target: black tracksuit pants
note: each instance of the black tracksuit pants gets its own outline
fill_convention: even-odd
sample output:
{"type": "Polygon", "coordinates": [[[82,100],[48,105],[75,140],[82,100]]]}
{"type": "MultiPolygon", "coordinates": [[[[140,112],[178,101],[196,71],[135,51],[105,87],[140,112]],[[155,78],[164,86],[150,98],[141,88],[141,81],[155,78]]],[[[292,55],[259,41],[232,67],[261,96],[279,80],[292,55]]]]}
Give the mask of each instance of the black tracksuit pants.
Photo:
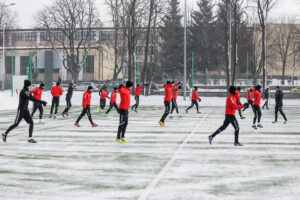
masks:
{"type": "Polygon", "coordinates": [[[31,116],[29,110],[23,110],[19,109],[17,113],[17,114],[14,124],[9,127],[5,133],[7,135],[8,135],[10,131],[11,131],[18,126],[22,119],[23,119],[30,125],[29,128],[29,137],[32,137],[33,129],[34,124],[31,116]]]}
{"type": "Polygon", "coordinates": [[[119,108],[116,102],[111,103],[110,101],[110,105],[109,108],[106,113],[107,114],[111,111],[114,106],[115,108],[119,114],[119,108]]]}
{"type": "Polygon", "coordinates": [[[106,99],[100,99],[100,108],[103,110],[105,108],[106,104],[106,99]]]}
{"type": "Polygon", "coordinates": [[[223,131],[227,128],[229,124],[232,124],[233,128],[234,126],[235,132],[235,143],[238,143],[239,139],[239,125],[237,120],[235,116],[236,115],[227,115],[226,113],[225,118],[223,125],[212,134],[211,136],[214,137],[223,131]]]}
{"type": "Polygon", "coordinates": [[[199,108],[197,100],[192,100],[191,106],[186,109],[188,110],[192,108],[193,108],[194,105],[196,105],[197,113],[199,111],[198,106],[199,108]]]}
{"type": "Polygon", "coordinates": [[[119,124],[117,136],[118,139],[125,138],[126,129],[128,124],[128,110],[126,110],[120,109],[119,112],[120,116],[119,120],[119,124]]]}
{"type": "Polygon", "coordinates": [[[139,96],[135,96],[135,100],[136,102],[132,107],[132,109],[138,110],[137,109],[139,105],[139,96]]]}
{"type": "Polygon", "coordinates": [[[52,116],[53,112],[54,106],[55,108],[55,113],[54,114],[56,115],[58,110],[59,104],[59,97],[53,97],[52,99],[52,103],[50,113],[52,116]]]}
{"type": "Polygon", "coordinates": [[[256,105],[254,105],[254,115],[253,124],[256,124],[256,120],[258,119],[258,123],[260,123],[262,114],[261,111],[261,110],[260,106],[256,105]]]}
{"type": "Polygon", "coordinates": [[[176,112],[178,115],[179,111],[178,109],[177,100],[176,99],[172,99],[172,105],[171,114],[173,114],[173,112],[176,108],[176,112]]]}
{"type": "Polygon", "coordinates": [[[66,107],[64,111],[63,110],[63,114],[68,114],[68,112],[72,106],[71,101],[71,99],[66,99],[66,107]]]}
{"type": "Polygon", "coordinates": [[[42,104],[37,102],[33,102],[33,110],[31,114],[31,117],[33,117],[33,116],[37,110],[38,108],[39,110],[39,114],[40,112],[39,119],[42,119],[43,113],[43,105],[42,104]]]}
{"type": "Polygon", "coordinates": [[[165,121],[165,120],[169,114],[170,112],[170,101],[164,101],[165,109],[165,111],[163,115],[162,116],[160,121],[164,123],[165,121]]]}
{"type": "Polygon", "coordinates": [[[262,108],[263,110],[264,108],[265,106],[269,111],[268,103],[269,99],[266,99],[264,104],[262,108]]]}
{"type": "Polygon", "coordinates": [[[277,123],[278,117],[278,110],[283,117],[286,122],[287,120],[286,116],[282,109],[282,105],[276,105],[275,108],[275,120],[277,123]]]}
{"type": "Polygon", "coordinates": [[[82,112],[78,118],[76,122],[76,123],[80,123],[78,122],[87,114],[89,120],[92,125],[93,123],[93,122],[90,111],[90,106],[85,107],[87,108],[83,108],[82,112]]]}

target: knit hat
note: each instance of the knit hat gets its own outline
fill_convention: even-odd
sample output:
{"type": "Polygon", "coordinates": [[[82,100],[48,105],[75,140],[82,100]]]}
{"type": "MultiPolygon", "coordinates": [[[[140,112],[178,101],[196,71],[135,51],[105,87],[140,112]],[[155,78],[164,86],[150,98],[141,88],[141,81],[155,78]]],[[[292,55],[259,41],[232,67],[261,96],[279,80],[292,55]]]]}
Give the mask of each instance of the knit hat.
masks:
{"type": "Polygon", "coordinates": [[[236,94],[236,87],[234,86],[230,86],[229,91],[231,94],[236,94]]]}

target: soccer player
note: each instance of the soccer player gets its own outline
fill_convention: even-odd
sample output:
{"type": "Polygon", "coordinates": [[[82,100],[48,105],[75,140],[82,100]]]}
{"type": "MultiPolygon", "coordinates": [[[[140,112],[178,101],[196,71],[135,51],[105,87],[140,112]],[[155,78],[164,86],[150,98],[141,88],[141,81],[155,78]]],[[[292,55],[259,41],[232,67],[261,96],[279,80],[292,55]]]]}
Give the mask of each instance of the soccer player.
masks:
{"type": "MultiPolygon", "coordinates": [[[[242,105],[240,99],[240,95],[241,87],[238,87],[236,91],[236,97],[237,103],[238,105],[242,105]]],[[[239,114],[241,119],[245,119],[246,118],[242,116],[242,114],[241,109],[238,109],[239,114]]]]}
{"type": "Polygon", "coordinates": [[[100,101],[100,110],[98,107],[98,111],[103,112],[104,112],[104,109],[106,105],[106,98],[110,99],[109,98],[109,93],[107,88],[105,84],[102,89],[99,91],[100,101]]]}
{"type": "MultiPolygon", "coordinates": [[[[250,88],[248,91],[248,104],[251,105],[252,110],[254,113],[253,102],[253,89],[255,88],[250,88]]],[[[245,108],[242,110],[245,111],[245,108]]]]}
{"type": "Polygon", "coordinates": [[[255,86],[254,95],[254,114],[255,114],[254,116],[253,123],[252,127],[255,129],[257,129],[257,127],[262,128],[263,128],[262,124],[260,123],[261,121],[261,117],[262,115],[260,106],[261,102],[261,94],[262,96],[261,92],[262,88],[260,85],[256,85],[258,86],[255,86]],[[258,120],[258,124],[256,127],[256,120],[258,120]]]}
{"type": "Polygon", "coordinates": [[[135,99],[136,103],[131,107],[133,111],[134,110],[136,113],[137,111],[137,109],[139,105],[139,99],[141,90],[147,87],[149,85],[145,84],[140,86],[138,83],[137,86],[135,90],[135,99]]]}
{"type": "Polygon", "coordinates": [[[56,115],[58,110],[60,97],[63,93],[63,91],[61,87],[60,86],[60,82],[58,82],[57,81],[56,86],[52,87],[51,91],[52,97],[53,95],[52,102],[50,113],[50,118],[52,118],[52,116],[55,120],[56,119],[56,115]],[[53,110],[55,106],[55,110],[54,115],[53,117],[53,110]]]}
{"type": "Polygon", "coordinates": [[[172,84],[174,83],[174,81],[172,82],[168,81],[166,82],[168,83],[163,86],[165,90],[165,97],[164,99],[165,111],[161,118],[159,122],[159,124],[161,127],[165,127],[165,120],[169,114],[170,112],[170,103],[172,96],[172,89],[176,88],[177,86],[181,84],[180,82],[176,84],[172,84]]]}
{"type": "Polygon", "coordinates": [[[269,95],[270,91],[269,93],[269,88],[267,88],[264,93],[264,97],[263,100],[265,100],[264,104],[262,108],[264,111],[264,107],[266,107],[268,111],[269,109],[268,105],[269,99],[269,95]]]}
{"type": "MultiPolygon", "coordinates": [[[[39,110],[39,114],[40,112],[39,118],[39,122],[42,123],[43,111],[43,107],[42,103],[37,102],[33,102],[33,110],[31,114],[31,117],[33,117],[33,116],[37,110],[38,108],[39,110]]],[[[45,84],[43,83],[41,83],[40,86],[35,89],[29,92],[33,95],[33,97],[39,100],[41,100],[41,98],[43,91],[45,88],[45,84]]]]}
{"type": "Polygon", "coordinates": [[[106,113],[107,114],[111,111],[114,106],[115,108],[119,114],[119,108],[116,102],[117,98],[117,87],[115,87],[113,92],[111,93],[110,104],[109,108],[106,113]]]}
{"type": "Polygon", "coordinates": [[[284,122],[285,125],[288,121],[285,114],[282,109],[283,105],[283,97],[284,95],[282,91],[279,86],[276,86],[275,101],[276,102],[275,109],[275,121],[272,123],[278,123],[277,118],[278,120],[278,110],[283,117],[285,121],[284,122]]]}
{"type": "Polygon", "coordinates": [[[79,122],[82,118],[83,117],[84,117],[86,113],[87,115],[89,120],[92,126],[93,127],[97,127],[98,125],[93,122],[90,111],[91,103],[90,104],[91,99],[91,95],[93,90],[93,87],[91,86],[89,86],[87,90],[83,95],[83,99],[82,102],[83,108],[82,112],[78,118],[75,124],[74,125],[78,127],[80,127],[79,122]]]}
{"type": "Polygon", "coordinates": [[[68,112],[71,107],[72,107],[71,100],[73,93],[74,88],[76,88],[76,84],[75,86],[73,79],[72,81],[69,85],[68,90],[66,96],[66,107],[62,114],[63,118],[69,118],[69,116],[68,112]]]}
{"type": "MultiPolygon", "coordinates": [[[[172,96],[172,102],[171,115],[172,115],[174,110],[176,110],[176,113],[179,114],[179,111],[177,103],[178,92],[182,89],[181,86],[177,86],[179,87],[173,89],[172,96]]],[[[179,118],[182,118],[182,115],[179,115],[179,118]]],[[[171,116],[169,117],[172,119],[175,117],[171,116]]]]}
{"type": "Polygon", "coordinates": [[[192,94],[192,99],[191,106],[186,109],[186,113],[188,113],[188,110],[192,108],[193,108],[194,105],[196,105],[197,113],[202,113],[200,112],[199,111],[199,107],[198,109],[199,105],[198,107],[198,101],[201,102],[201,100],[198,94],[198,88],[199,87],[195,86],[192,94]]]}
{"type": "Polygon", "coordinates": [[[119,108],[119,114],[120,114],[118,131],[116,141],[121,144],[125,143],[129,143],[128,142],[125,138],[126,129],[128,124],[128,110],[130,107],[130,95],[133,84],[131,81],[127,81],[126,84],[126,86],[120,85],[117,90],[120,94],[121,100],[119,108]]]}
{"type": "Polygon", "coordinates": [[[234,145],[237,146],[243,146],[243,144],[239,143],[239,125],[235,115],[237,109],[248,108],[250,104],[246,103],[243,105],[239,105],[237,104],[236,95],[236,87],[234,86],[230,86],[229,93],[226,102],[225,119],[223,125],[218,129],[211,135],[207,138],[209,139],[209,144],[212,144],[212,141],[214,137],[223,131],[227,128],[229,124],[232,124],[235,130],[235,136],[234,145]]]}
{"type": "Polygon", "coordinates": [[[35,102],[41,103],[44,106],[48,105],[46,101],[39,100],[33,97],[29,91],[30,85],[31,87],[31,83],[29,80],[25,80],[24,82],[24,86],[19,95],[19,103],[17,115],[15,120],[14,124],[9,127],[6,131],[6,132],[2,134],[3,143],[4,142],[6,142],[7,136],[9,133],[11,131],[18,126],[18,125],[21,121],[23,119],[30,125],[29,128],[29,137],[28,142],[31,143],[37,143],[32,137],[33,130],[34,124],[32,118],[28,109],[29,100],[35,102]]]}

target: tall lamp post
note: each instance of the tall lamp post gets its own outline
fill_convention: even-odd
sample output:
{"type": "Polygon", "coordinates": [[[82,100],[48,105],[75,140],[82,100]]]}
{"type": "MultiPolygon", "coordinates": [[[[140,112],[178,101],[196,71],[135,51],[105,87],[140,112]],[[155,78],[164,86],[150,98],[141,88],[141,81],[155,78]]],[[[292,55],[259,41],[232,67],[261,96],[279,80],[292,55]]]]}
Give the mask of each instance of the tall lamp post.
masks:
{"type": "Polygon", "coordinates": [[[187,60],[187,52],[185,51],[187,51],[186,47],[187,49],[187,44],[185,43],[187,43],[186,39],[187,35],[187,15],[186,0],[184,2],[184,100],[186,100],[186,88],[187,90],[186,83],[187,85],[186,80],[186,74],[187,62],[186,58],[187,60]]]}
{"type": "MultiPolygon", "coordinates": [[[[2,53],[2,65],[0,75],[1,73],[2,87],[2,91],[4,91],[5,87],[4,88],[5,80],[5,29],[6,27],[5,22],[2,22],[3,37],[3,41],[1,42],[3,42],[2,53]]],[[[12,3],[8,5],[4,5],[3,8],[7,8],[7,7],[15,5],[15,3],[12,3]]]]}

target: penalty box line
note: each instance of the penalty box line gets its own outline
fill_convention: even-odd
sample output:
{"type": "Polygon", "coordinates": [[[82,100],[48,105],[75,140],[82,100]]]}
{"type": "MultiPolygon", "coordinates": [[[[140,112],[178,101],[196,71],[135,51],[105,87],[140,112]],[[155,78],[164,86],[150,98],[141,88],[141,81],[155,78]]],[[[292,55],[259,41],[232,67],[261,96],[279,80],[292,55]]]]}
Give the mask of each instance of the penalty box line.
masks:
{"type": "Polygon", "coordinates": [[[147,198],[154,188],[158,183],[165,175],[166,173],[172,165],[177,159],[177,158],[181,151],[186,145],[187,143],[197,130],[202,124],[207,117],[211,110],[209,110],[206,114],[189,135],[179,147],[168,162],[167,163],[146,188],[139,198],[139,200],[146,200],[147,198]]]}

